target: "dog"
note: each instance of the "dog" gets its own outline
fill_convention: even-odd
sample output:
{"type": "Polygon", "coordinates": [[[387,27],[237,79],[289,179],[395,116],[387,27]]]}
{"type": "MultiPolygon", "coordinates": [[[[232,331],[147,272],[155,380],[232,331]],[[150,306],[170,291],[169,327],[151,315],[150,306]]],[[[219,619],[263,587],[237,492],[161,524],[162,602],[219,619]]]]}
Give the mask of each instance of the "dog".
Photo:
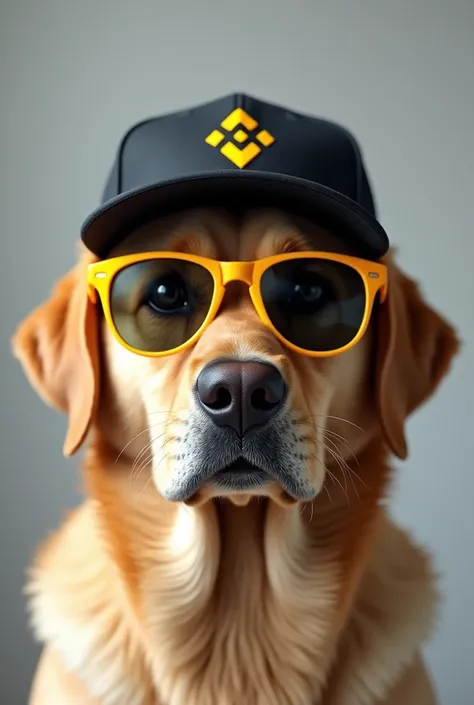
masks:
{"type": "MultiPolygon", "coordinates": [[[[389,456],[407,457],[404,427],[408,416],[431,397],[448,371],[459,344],[454,328],[426,303],[416,283],[399,270],[390,252],[385,258],[389,295],[376,301],[364,336],[348,350],[334,356],[307,356],[288,348],[261,319],[250,299],[248,282],[230,281],[216,314],[193,344],[174,354],[155,357],[135,354],[112,335],[98,300],[92,301],[87,271],[98,259],[83,247],[76,266],[55,286],[50,299],[27,317],[14,335],[13,348],[35,390],[48,404],[68,415],[64,454],[71,455],[88,439],[83,471],[86,500],[41,547],[30,571],[27,589],[34,633],[44,646],[31,691],[30,705],[432,705],[437,699],[420,651],[436,624],[437,592],[429,555],[390,519],[385,504],[393,476],[389,456]],[[218,375],[222,363],[224,379],[238,367],[242,387],[245,364],[257,375],[271,367],[268,397],[252,403],[261,415],[252,421],[250,408],[240,409],[238,421],[217,417],[227,403],[198,389],[205,368],[218,375]],[[219,481],[213,479],[237,454],[233,422],[255,427],[246,452],[250,465],[240,481],[238,470],[219,481]]],[[[275,209],[254,209],[238,214],[216,208],[199,208],[156,219],[137,228],[110,252],[111,258],[164,251],[228,262],[252,262],[287,253],[323,252],[347,258],[357,254],[345,240],[313,223],[275,209]]],[[[224,393],[234,394],[222,381],[224,393]]],[[[176,335],[171,323],[167,335],[176,335]]]]}

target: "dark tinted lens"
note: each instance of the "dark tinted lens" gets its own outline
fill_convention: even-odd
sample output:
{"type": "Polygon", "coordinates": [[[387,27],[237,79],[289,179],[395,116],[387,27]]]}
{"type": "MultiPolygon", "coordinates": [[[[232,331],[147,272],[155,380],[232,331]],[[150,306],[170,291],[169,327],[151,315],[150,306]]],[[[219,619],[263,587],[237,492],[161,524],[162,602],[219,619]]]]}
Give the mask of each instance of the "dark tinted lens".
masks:
{"type": "Polygon", "coordinates": [[[132,264],[120,271],[115,277],[111,287],[111,314],[118,332],[125,342],[136,349],[147,352],[166,352],[181,345],[190,339],[202,325],[209,311],[214,291],[214,284],[212,275],[200,265],[187,261],[168,259],[154,259],[132,264]]]}
{"type": "Polygon", "coordinates": [[[268,316],[275,327],[288,341],[304,349],[316,352],[332,351],[340,348],[352,341],[359,331],[364,315],[366,299],[364,281],[357,271],[346,265],[328,260],[303,258],[279,263],[266,270],[261,281],[261,293],[268,316]]]}

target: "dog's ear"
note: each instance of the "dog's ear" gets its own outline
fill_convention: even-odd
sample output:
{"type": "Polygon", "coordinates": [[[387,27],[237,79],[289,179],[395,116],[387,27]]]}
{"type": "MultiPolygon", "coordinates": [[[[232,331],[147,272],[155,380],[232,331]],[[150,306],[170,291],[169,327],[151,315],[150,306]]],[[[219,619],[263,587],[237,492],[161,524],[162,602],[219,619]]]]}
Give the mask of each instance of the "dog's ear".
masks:
{"type": "Polygon", "coordinates": [[[49,300],[33,311],[19,326],[12,340],[13,353],[20,361],[28,379],[35,390],[46,403],[67,414],[69,418],[67,434],[64,442],[63,451],[66,457],[75,453],[86,437],[96,406],[99,382],[98,322],[94,304],[90,302],[87,296],[86,262],[82,261],[55,285],[49,300]]]}
{"type": "Polygon", "coordinates": [[[377,359],[377,399],[378,411],[384,436],[391,450],[401,459],[407,458],[407,447],[404,431],[404,424],[407,417],[430,397],[448,371],[452,358],[458,352],[459,342],[453,327],[426,303],[416,283],[405,275],[392,261],[388,260],[389,277],[387,301],[380,306],[377,359]]]}

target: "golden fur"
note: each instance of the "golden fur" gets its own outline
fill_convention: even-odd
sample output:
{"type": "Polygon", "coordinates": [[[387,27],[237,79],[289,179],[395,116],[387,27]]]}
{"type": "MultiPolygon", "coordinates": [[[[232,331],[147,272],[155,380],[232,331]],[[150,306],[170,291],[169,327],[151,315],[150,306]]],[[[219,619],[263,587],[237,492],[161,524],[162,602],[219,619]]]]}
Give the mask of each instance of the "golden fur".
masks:
{"type": "MultiPolygon", "coordinates": [[[[62,280],[48,301],[25,320],[14,338],[14,349],[35,389],[49,403],[68,414],[69,424],[64,451],[73,454],[89,433],[84,472],[87,498],[40,550],[32,568],[28,587],[34,632],[45,645],[32,690],[30,705],[425,705],[436,701],[419,652],[435,623],[436,596],[429,558],[388,518],[384,505],[391,482],[389,451],[403,458],[407,452],[403,429],[407,416],[433,394],[458,346],[454,331],[423,299],[416,286],[387,257],[390,273],[389,303],[383,306],[361,343],[336,358],[317,360],[288,353],[255,316],[244,287],[231,285],[219,315],[192,349],[160,360],[135,356],[117,343],[86,299],[85,267],[93,257],[82,251],[78,266],[62,280]],[[305,504],[292,502],[275,486],[263,496],[231,495],[218,499],[206,488],[190,503],[171,503],[162,497],[180,466],[180,443],[197,443],[186,423],[193,413],[190,389],[203,365],[217,357],[261,358],[280,367],[288,386],[291,423],[303,457],[301,473],[314,491],[315,499],[305,504]]],[[[196,211],[153,222],[133,233],[112,254],[159,249],[175,249],[225,259],[250,259],[297,249],[319,249],[351,253],[334,235],[276,211],[252,212],[239,221],[218,211],[196,211]]]]}

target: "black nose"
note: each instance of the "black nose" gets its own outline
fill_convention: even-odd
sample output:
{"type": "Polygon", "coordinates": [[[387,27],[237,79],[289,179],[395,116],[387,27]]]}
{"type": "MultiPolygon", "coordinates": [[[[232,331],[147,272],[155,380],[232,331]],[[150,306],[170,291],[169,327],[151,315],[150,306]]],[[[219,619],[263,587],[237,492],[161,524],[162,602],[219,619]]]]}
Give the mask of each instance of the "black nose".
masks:
{"type": "Polygon", "coordinates": [[[197,379],[197,395],[203,408],[215,424],[222,426],[231,426],[241,437],[252,427],[264,424],[283,406],[286,390],[284,379],[277,368],[270,364],[253,361],[242,362],[221,360],[210,363],[204,367],[197,379]]]}

